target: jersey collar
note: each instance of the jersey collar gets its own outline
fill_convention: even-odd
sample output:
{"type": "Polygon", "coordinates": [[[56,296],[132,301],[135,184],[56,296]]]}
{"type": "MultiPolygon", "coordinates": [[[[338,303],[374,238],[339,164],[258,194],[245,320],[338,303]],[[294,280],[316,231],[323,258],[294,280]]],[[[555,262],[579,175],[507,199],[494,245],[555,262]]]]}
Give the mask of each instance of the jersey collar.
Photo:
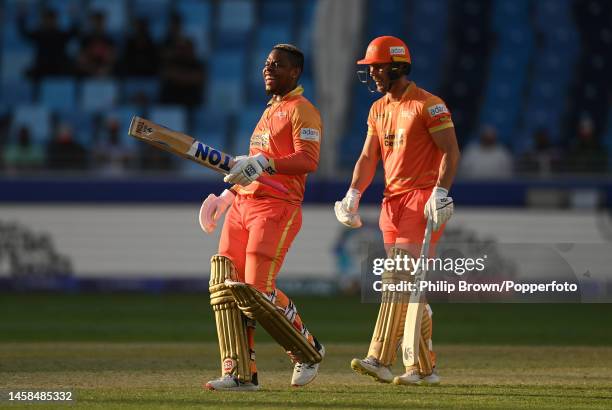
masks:
{"type": "Polygon", "coordinates": [[[302,95],[304,91],[302,85],[298,85],[298,86],[281,98],[281,100],[277,101],[273,97],[268,101],[267,105],[271,105],[276,102],[284,101],[292,97],[302,95]]]}
{"type": "MultiPolygon", "coordinates": [[[[416,88],[416,83],[412,80],[402,95],[401,99],[398,101],[403,101],[407,100],[409,96],[416,88]]],[[[387,103],[391,103],[390,97],[387,95],[385,95],[387,103]]]]}

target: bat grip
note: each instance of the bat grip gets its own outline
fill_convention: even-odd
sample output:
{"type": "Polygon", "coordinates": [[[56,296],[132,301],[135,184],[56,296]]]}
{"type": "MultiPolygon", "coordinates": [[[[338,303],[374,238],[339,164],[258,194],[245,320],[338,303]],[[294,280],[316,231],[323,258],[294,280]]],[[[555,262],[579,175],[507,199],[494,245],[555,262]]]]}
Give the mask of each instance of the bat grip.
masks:
{"type": "Polygon", "coordinates": [[[277,181],[274,180],[267,176],[263,175],[258,178],[257,181],[274,189],[284,194],[288,194],[289,192],[286,187],[277,181]]]}

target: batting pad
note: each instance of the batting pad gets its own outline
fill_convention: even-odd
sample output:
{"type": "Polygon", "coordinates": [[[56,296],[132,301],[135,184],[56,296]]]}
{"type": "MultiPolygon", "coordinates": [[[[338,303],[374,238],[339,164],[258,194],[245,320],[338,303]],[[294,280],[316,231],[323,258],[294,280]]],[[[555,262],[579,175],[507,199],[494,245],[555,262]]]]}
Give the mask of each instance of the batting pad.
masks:
{"type": "Polygon", "coordinates": [[[227,280],[225,283],[233,295],[239,308],[245,316],[258,322],[291,356],[296,358],[301,363],[318,363],[322,360],[322,356],[315,348],[301,333],[297,331],[285,316],[280,312],[276,306],[272,303],[260,292],[248,284],[227,280]]]}
{"type": "Polygon", "coordinates": [[[235,267],[229,258],[218,255],[211,257],[211,272],[209,285],[210,301],[215,317],[220,350],[222,375],[231,374],[237,376],[239,380],[249,383],[252,379],[248,342],[246,331],[246,319],[242,314],[235,301],[231,291],[225,285],[225,280],[237,278],[235,267]]]}
{"type": "MultiPolygon", "coordinates": [[[[397,351],[403,335],[405,318],[408,306],[409,296],[406,292],[396,291],[398,292],[384,291],[382,294],[382,298],[378,316],[367,356],[374,356],[383,366],[391,366],[396,359],[397,351]]],[[[403,280],[410,281],[414,279],[409,272],[392,270],[382,273],[382,280],[383,284],[399,284],[403,280]]],[[[411,255],[405,250],[397,248],[391,248],[389,258],[394,258],[397,256],[411,255]]]]}

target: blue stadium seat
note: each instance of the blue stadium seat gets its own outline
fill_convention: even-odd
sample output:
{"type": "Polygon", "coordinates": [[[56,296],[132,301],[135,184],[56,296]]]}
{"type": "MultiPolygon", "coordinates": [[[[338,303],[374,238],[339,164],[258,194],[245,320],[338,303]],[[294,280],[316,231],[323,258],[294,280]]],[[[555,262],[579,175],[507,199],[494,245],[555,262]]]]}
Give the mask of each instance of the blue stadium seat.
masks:
{"type": "Polygon", "coordinates": [[[9,81],[0,83],[0,105],[11,106],[18,104],[29,104],[33,102],[34,88],[32,83],[27,80],[20,80],[18,81],[9,81]]]}
{"type": "Polygon", "coordinates": [[[250,106],[244,109],[240,114],[238,120],[238,124],[234,138],[234,142],[232,151],[237,155],[248,155],[250,143],[250,138],[263,112],[262,107],[250,106]]]}
{"type": "Polygon", "coordinates": [[[295,5],[293,1],[279,0],[261,0],[261,8],[260,19],[263,23],[284,24],[292,25],[294,20],[295,10],[295,5]]]}
{"type": "MultiPolygon", "coordinates": [[[[231,148],[228,139],[228,116],[226,112],[208,107],[204,109],[198,109],[194,111],[193,132],[195,138],[208,140],[208,134],[220,136],[223,140],[216,141],[219,145],[219,149],[227,149],[231,148]]],[[[213,145],[211,142],[209,145],[213,145]]]]}
{"type": "Polygon", "coordinates": [[[24,48],[3,50],[2,51],[0,81],[4,83],[16,81],[21,81],[25,78],[26,72],[33,64],[33,51],[28,47],[22,47],[24,48]]]}
{"type": "Polygon", "coordinates": [[[149,113],[150,119],[154,122],[168,128],[181,132],[188,132],[187,125],[187,114],[184,108],[179,106],[165,105],[161,105],[152,107],[149,113]]]}
{"type": "Polygon", "coordinates": [[[159,81],[155,78],[147,77],[132,77],[123,81],[122,86],[122,93],[123,97],[122,100],[128,103],[135,103],[135,98],[140,94],[144,94],[151,103],[155,103],[158,99],[160,87],[159,81]]]}
{"type": "Polygon", "coordinates": [[[33,142],[40,143],[46,143],[51,137],[51,121],[50,112],[47,107],[40,105],[18,105],[14,111],[11,129],[11,136],[14,137],[19,129],[24,126],[29,129],[33,142]]]}
{"type": "Polygon", "coordinates": [[[106,110],[112,108],[118,100],[118,94],[119,88],[117,83],[115,80],[105,79],[89,79],[84,81],[81,87],[81,95],[80,99],[82,108],[88,112],[106,110]]]}
{"type": "Polygon", "coordinates": [[[208,76],[213,83],[220,80],[224,80],[236,82],[242,85],[243,80],[245,77],[245,58],[244,51],[240,49],[233,51],[224,51],[216,53],[214,61],[210,64],[209,75],[208,76]]]}
{"type": "Polygon", "coordinates": [[[45,0],[45,6],[53,10],[57,13],[59,25],[62,29],[66,30],[70,29],[75,22],[73,19],[80,19],[84,17],[82,8],[83,2],[79,0],[45,0]]]}
{"type": "Polygon", "coordinates": [[[299,85],[300,83],[303,87],[304,89],[304,93],[303,95],[316,106],[316,93],[315,84],[311,77],[307,76],[302,76],[299,81],[299,85]]]}
{"type": "Polygon", "coordinates": [[[210,27],[212,15],[212,7],[210,2],[206,0],[179,0],[176,5],[176,10],[182,18],[183,24],[187,25],[196,24],[206,29],[210,27]]]}
{"type": "Polygon", "coordinates": [[[275,25],[276,26],[268,25],[259,26],[256,35],[256,49],[268,49],[268,51],[275,45],[279,43],[292,43],[293,41],[290,28],[289,26],[275,25]]]}
{"type": "Polygon", "coordinates": [[[235,113],[242,107],[245,99],[245,91],[242,85],[235,81],[226,79],[224,80],[215,80],[208,84],[207,93],[207,105],[212,108],[228,113],[235,113]]]}
{"type": "Polygon", "coordinates": [[[219,4],[217,27],[220,38],[227,37],[237,37],[244,36],[253,26],[255,22],[255,6],[253,1],[249,0],[225,0],[219,4]]]}
{"type": "Polygon", "coordinates": [[[41,82],[39,92],[39,102],[54,110],[70,111],[74,109],[76,105],[76,96],[77,90],[76,81],[72,78],[64,77],[66,78],[46,78],[41,82]]]}
{"type": "Polygon", "coordinates": [[[210,32],[207,26],[202,24],[196,23],[183,24],[183,31],[184,35],[191,39],[193,42],[196,56],[202,60],[208,59],[207,58],[210,53],[211,44],[210,43],[210,32]]]}

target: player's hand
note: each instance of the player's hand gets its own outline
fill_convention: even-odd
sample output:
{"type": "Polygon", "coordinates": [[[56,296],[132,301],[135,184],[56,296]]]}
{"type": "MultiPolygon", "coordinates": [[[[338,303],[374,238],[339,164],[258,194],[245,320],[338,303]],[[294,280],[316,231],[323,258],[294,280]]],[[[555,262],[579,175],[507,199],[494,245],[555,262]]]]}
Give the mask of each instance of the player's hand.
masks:
{"type": "Polygon", "coordinates": [[[261,176],[264,171],[269,168],[269,161],[263,154],[259,153],[255,155],[247,157],[238,157],[234,165],[230,170],[229,174],[225,176],[224,181],[231,184],[238,184],[244,186],[248,185],[261,176]]]}
{"type": "Polygon", "coordinates": [[[361,194],[359,190],[352,188],[347,191],[347,193],[343,200],[335,202],[334,210],[338,221],[344,225],[351,228],[358,228],[362,226],[362,222],[358,210],[361,194]]]}
{"type": "Polygon", "coordinates": [[[445,188],[439,187],[435,187],[433,190],[431,195],[424,208],[424,217],[431,219],[433,223],[432,227],[434,231],[438,231],[444,223],[445,224],[453,214],[454,208],[453,199],[448,196],[448,192],[445,188]]]}
{"type": "Polygon", "coordinates": [[[222,194],[218,196],[211,194],[203,201],[199,214],[199,222],[203,231],[209,234],[215,230],[217,222],[225,212],[229,206],[233,203],[235,196],[230,190],[224,190],[222,194]]]}

